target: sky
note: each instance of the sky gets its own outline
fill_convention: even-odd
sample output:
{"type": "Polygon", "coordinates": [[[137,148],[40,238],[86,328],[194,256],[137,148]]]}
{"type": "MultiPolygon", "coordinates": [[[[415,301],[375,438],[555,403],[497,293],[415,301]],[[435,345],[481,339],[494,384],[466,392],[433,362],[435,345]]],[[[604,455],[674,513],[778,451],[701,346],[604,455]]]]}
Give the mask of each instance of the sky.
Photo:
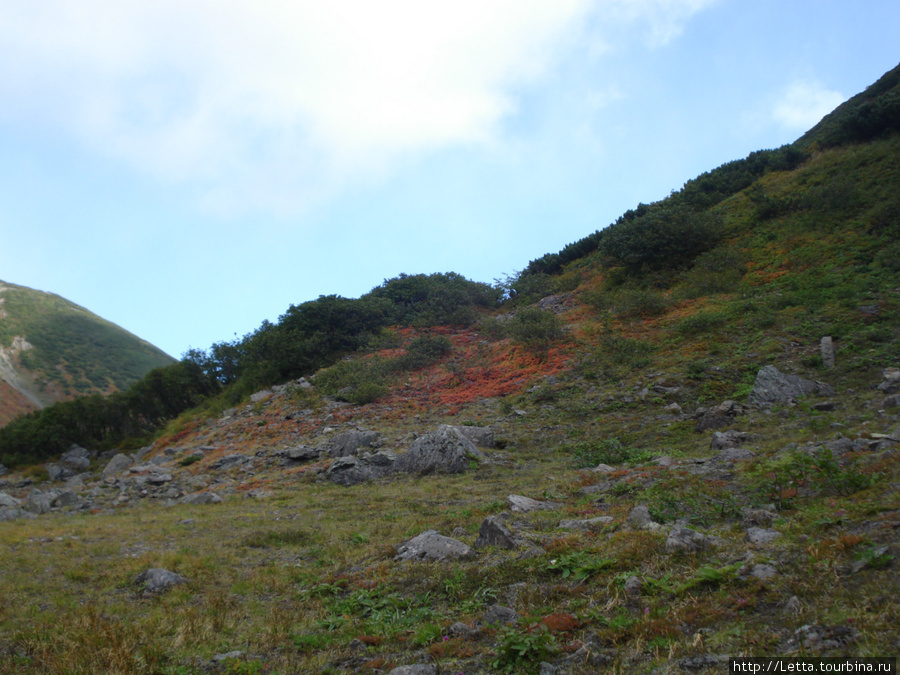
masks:
{"type": "Polygon", "coordinates": [[[454,272],[487,284],[520,271],[531,261],[606,226],[628,209],[663,198],[692,178],[747,153],[792,142],[828,112],[900,63],[900,2],[889,0],[457,0],[451,3],[422,0],[0,0],[0,280],[59,294],[179,357],[187,350],[241,337],[295,305],[330,293],[355,298],[399,274],[454,272]]]}

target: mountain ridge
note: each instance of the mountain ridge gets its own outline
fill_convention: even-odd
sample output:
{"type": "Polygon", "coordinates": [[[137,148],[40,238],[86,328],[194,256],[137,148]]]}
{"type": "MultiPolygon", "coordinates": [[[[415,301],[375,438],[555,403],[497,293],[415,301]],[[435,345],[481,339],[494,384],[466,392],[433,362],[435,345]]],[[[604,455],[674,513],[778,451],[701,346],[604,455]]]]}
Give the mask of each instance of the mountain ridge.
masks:
{"type": "Polygon", "coordinates": [[[54,403],[83,395],[112,392],[126,388],[153,368],[174,363],[174,359],[149,343],[82,307],[58,295],[0,280],[0,378],[5,384],[4,406],[0,411],[0,426],[6,424],[18,414],[43,408],[54,403]]]}

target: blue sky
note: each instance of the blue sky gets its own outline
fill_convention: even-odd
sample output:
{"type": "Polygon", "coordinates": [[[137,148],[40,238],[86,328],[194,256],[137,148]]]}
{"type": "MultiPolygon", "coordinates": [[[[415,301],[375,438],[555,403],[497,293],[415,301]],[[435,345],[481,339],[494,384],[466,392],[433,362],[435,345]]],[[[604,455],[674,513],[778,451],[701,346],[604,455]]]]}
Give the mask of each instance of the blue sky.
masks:
{"type": "Polygon", "coordinates": [[[0,280],[61,294],[175,355],[252,331],[294,305],[327,293],[355,297],[401,273],[456,272],[485,283],[522,269],[530,261],[604,227],[637,203],[656,201],[704,171],[757,150],[793,141],[837,104],[862,90],[900,62],[900,3],[890,0],[491,0],[445,2],[329,0],[134,0],[124,3],[105,0],[0,0],[0,280]]]}

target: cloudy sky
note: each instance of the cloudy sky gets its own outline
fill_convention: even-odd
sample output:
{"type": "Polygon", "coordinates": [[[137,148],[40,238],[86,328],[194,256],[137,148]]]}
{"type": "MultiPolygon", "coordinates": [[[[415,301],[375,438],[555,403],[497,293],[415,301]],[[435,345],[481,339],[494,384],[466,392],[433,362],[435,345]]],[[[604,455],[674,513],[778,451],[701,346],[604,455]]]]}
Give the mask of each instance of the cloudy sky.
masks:
{"type": "Polygon", "coordinates": [[[460,0],[252,0],[0,0],[0,280],[61,294],[179,357],[186,349],[241,336],[295,304],[331,293],[354,298],[400,273],[456,272],[489,283],[612,222],[629,207],[663,198],[690,178],[749,152],[793,141],[829,111],[900,63],[900,4],[895,0],[460,0]]]}

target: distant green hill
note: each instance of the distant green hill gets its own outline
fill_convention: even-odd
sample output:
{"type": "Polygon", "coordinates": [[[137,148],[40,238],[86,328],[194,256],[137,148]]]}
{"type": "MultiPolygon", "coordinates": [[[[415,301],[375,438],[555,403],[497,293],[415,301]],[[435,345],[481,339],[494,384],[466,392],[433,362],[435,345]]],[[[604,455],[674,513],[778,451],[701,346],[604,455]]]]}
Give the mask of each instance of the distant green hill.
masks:
{"type": "MultiPolygon", "coordinates": [[[[173,363],[174,359],[149,343],[60,296],[0,281],[0,378],[36,407],[82,395],[123,390],[141,378],[153,368],[173,363]]],[[[10,421],[8,413],[0,416],[0,425],[10,421]]]]}

